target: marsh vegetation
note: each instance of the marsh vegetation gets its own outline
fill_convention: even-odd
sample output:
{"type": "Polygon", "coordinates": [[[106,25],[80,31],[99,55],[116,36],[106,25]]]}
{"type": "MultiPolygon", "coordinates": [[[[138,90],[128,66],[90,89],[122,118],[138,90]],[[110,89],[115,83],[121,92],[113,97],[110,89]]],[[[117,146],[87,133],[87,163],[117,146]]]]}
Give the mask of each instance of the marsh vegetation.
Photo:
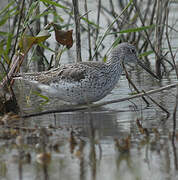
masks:
{"type": "Polygon", "coordinates": [[[177,1],[161,0],[132,0],[128,1],[116,0],[101,1],[87,0],[82,1],[74,0],[68,1],[62,0],[58,1],[46,0],[11,0],[1,1],[0,14],[0,149],[0,179],[84,179],[162,179],[178,179],[177,141],[178,133],[176,124],[178,119],[177,111],[178,97],[178,75],[177,46],[178,26],[177,1]],[[16,73],[39,72],[55,68],[64,63],[68,63],[84,61],[107,61],[112,48],[123,42],[130,42],[136,46],[140,59],[159,77],[159,81],[151,77],[137,66],[127,67],[121,79],[110,95],[95,104],[79,106],[67,104],[54,97],[50,97],[29,83],[12,79],[16,73]]]}

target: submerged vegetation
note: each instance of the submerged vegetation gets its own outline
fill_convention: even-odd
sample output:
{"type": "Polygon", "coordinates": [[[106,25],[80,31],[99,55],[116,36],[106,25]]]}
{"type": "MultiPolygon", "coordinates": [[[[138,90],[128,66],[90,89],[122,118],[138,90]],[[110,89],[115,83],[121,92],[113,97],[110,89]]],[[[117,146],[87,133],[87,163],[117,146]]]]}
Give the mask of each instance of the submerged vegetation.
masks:
{"type": "MultiPolygon", "coordinates": [[[[107,159],[103,154],[103,149],[100,138],[94,126],[95,122],[93,110],[105,105],[126,101],[142,97],[146,105],[153,104],[158,112],[162,111],[165,115],[162,123],[155,123],[161,126],[166,124],[166,120],[171,120],[170,124],[161,129],[146,127],[143,120],[138,118],[125,137],[112,137],[112,144],[116,151],[115,158],[115,169],[119,168],[124,160],[131,176],[139,180],[138,168],[133,166],[136,158],[131,156],[133,146],[138,150],[137,158],[145,151],[145,161],[150,167],[148,153],[160,154],[161,147],[165,148],[163,160],[169,161],[169,167],[168,171],[171,171],[171,162],[177,172],[178,166],[177,153],[176,148],[177,136],[176,121],[177,123],[178,89],[178,67],[176,59],[177,55],[177,48],[174,38],[177,37],[177,16],[173,17],[171,10],[178,2],[167,0],[130,0],[125,1],[119,0],[111,0],[104,2],[100,0],[94,2],[96,6],[90,5],[91,1],[65,0],[31,0],[27,1],[23,0],[10,0],[2,3],[0,11],[0,130],[1,128],[0,139],[6,141],[1,143],[0,151],[10,151],[16,148],[17,154],[13,161],[18,163],[18,175],[19,179],[23,179],[23,165],[30,164],[35,153],[35,161],[42,166],[44,178],[40,179],[50,179],[48,174],[50,162],[55,168],[57,163],[54,159],[53,154],[60,160],[60,168],[65,168],[65,163],[72,168],[74,168],[71,164],[65,162],[63,158],[59,157],[61,152],[71,162],[78,160],[79,164],[79,175],[80,179],[87,179],[86,177],[91,176],[91,179],[97,179],[97,169],[100,163],[107,168],[107,159]],[[107,61],[108,56],[112,48],[122,42],[129,42],[135,45],[139,51],[139,56],[152,71],[155,71],[160,80],[154,89],[154,83],[150,83],[153,88],[151,86],[147,91],[139,90],[131,79],[125,67],[124,68],[126,76],[130,85],[134,89],[134,93],[126,97],[90,105],[78,106],[66,106],[60,109],[36,112],[25,114],[19,106],[17,97],[14,91],[15,87],[13,76],[18,73],[34,71],[38,72],[58,67],[64,58],[72,57],[77,62],[83,61],[86,56],[89,61],[107,61]],[[89,119],[89,127],[81,130],[80,127],[74,127],[62,125],[58,125],[57,118],[57,113],[74,112],[82,114],[82,120],[89,119]],[[33,121],[37,117],[46,114],[53,114],[54,122],[46,126],[36,123],[32,128],[26,120],[26,117],[33,121]],[[168,104],[157,101],[156,93],[161,93],[164,99],[168,98],[169,93],[164,94],[165,90],[171,90],[170,94],[175,97],[171,108],[168,104]],[[85,167],[90,167],[90,175],[86,176],[85,167]],[[168,158],[165,154],[169,151],[174,152],[168,158]],[[169,75],[174,74],[174,80],[173,78],[169,75]],[[149,96],[154,94],[155,98],[149,96]],[[101,159],[104,159],[104,165],[101,159]],[[150,62],[150,57],[153,57],[150,62]],[[66,146],[69,147],[66,151],[66,146]]],[[[0,177],[8,175],[8,162],[3,161],[0,157],[0,177]]],[[[42,99],[39,104],[43,105],[49,102],[49,98],[35,91],[32,93],[42,99]]],[[[133,112],[138,113],[137,105],[133,104],[133,112]]],[[[120,177],[119,173],[113,170],[116,174],[113,179],[120,177]]],[[[67,171],[59,169],[63,172],[67,180],[67,171]]],[[[101,115],[109,121],[108,116],[101,115]]],[[[41,176],[37,172],[36,177],[41,176]]],[[[26,101],[29,101],[27,94],[26,101]]],[[[110,159],[109,163],[114,162],[110,159]]],[[[102,130],[103,134],[107,133],[102,130]]]]}

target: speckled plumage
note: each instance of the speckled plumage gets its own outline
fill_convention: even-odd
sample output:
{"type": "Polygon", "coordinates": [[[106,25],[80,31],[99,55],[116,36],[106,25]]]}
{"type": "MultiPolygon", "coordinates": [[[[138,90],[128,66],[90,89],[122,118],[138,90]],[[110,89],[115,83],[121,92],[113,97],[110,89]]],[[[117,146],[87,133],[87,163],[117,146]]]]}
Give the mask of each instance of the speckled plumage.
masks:
{"type": "Polygon", "coordinates": [[[106,63],[100,62],[84,62],[72,64],[62,65],[58,68],[47,71],[35,73],[27,73],[17,76],[18,78],[32,82],[37,84],[38,87],[45,91],[47,91],[51,94],[59,97],[59,99],[70,102],[80,104],[89,103],[97,101],[108,95],[115,86],[118,81],[123,70],[122,63],[127,63],[134,62],[134,63],[138,61],[136,54],[136,50],[134,46],[128,43],[122,43],[112,50],[111,56],[106,63]]]}

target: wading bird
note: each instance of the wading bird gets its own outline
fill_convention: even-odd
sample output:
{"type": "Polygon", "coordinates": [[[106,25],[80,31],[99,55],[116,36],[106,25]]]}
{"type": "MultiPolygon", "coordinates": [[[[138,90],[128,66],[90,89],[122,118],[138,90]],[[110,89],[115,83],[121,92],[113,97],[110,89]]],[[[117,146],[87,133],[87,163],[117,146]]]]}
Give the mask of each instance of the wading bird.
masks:
{"type": "Polygon", "coordinates": [[[59,67],[48,71],[33,73],[27,73],[16,75],[16,79],[26,80],[30,82],[34,83],[41,89],[48,92],[48,93],[58,97],[60,99],[69,102],[77,104],[83,104],[95,102],[103,98],[110,93],[115,86],[119,79],[123,71],[123,65],[131,63],[139,64],[142,67],[153,76],[157,78],[157,76],[151,71],[141,63],[137,56],[136,49],[134,46],[128,43],[122,43],[112,50],[110,57],[106,63],[102,62],[80,62],[72,64],[62,65],[59,67]]]}

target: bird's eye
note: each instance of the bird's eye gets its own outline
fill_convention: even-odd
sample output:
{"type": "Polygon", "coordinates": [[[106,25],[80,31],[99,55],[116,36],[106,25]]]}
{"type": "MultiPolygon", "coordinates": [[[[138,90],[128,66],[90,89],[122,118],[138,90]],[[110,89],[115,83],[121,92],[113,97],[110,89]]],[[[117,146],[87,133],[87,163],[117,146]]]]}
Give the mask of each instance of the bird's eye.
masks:
{"type": "Polygon", "coordinates": [[[130,49],[130,52],[134,54],[136,53],[135,49],[130,49]]]}

